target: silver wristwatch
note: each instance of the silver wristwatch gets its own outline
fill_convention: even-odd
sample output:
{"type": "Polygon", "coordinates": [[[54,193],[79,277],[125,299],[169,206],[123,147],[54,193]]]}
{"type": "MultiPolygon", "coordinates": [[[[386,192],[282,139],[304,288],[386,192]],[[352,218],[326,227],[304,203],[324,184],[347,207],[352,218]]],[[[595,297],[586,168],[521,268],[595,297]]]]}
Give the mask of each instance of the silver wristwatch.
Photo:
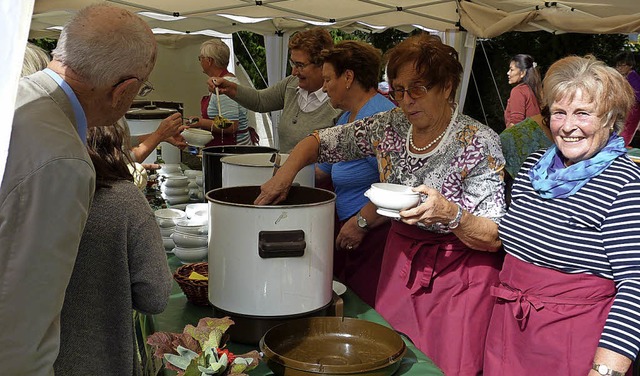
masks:
{"type": "Polygon", "coordinates": [[[613,370],[608,367],[607,365],[603,364],[599,364],[594,362],[592,368],[594,370],[600,375],[605,376],[625,376],[625,373],[618,371],[613,370]]]}
{"type": "Polygon", "coordinates": [[[458,227],[460,223],[462,217],[463,211],[462,207],[458,204],[456,204],[456,205],[458,209],[455,218],[451,221],[449,222],[447,226],[449,230],[452,230],[458,227]]]}
{"type": "Polygon", "coordinates": [[[357,221],[357,226],[366,231],[368,231],[369,227],[367,220],[362,216],[360,212],[358,212],[356,217],[357,221]]]}

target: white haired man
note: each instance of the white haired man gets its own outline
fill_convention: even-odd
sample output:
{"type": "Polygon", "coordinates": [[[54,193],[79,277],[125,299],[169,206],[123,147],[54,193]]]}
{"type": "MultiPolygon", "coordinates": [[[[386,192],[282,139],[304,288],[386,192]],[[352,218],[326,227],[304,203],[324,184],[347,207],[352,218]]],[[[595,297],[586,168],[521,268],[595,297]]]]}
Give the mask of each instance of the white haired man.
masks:
{"type": "Polygon", "coordinates": [[[65,291],[71,275],[95,186],[95,171],[85,146],[87,127],[110,126],[123,116],[136,96],[152,88],[146,81],[156,61],[157,47],[152,32],[142,19],[121,8],[98,4],[80,10],[64,28],[47,69],[20,80],[6,168],[0,189],[0,308],[0,320],[3,328],[0,332],[0,361],[3,375],[52,375],[60,343],[60,316],[65,291]]]}

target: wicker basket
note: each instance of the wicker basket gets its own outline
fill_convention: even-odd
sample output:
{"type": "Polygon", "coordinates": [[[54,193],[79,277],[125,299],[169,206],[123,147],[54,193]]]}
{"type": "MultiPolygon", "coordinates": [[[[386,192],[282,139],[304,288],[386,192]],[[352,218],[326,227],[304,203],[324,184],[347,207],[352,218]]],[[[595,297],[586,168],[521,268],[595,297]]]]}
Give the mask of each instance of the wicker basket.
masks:
{"type": "Polygon", "coordinates": [[[194,304],[202,306],[209,306],[210,304],[208,297],[208,280],[193,280],[188,278],[193,271],[194,271],[204,276],[208,276],[208,262],[201,262],[199,263],[185,264],[177,269],[173,276],[176,281],[186,296],[188,301],[194,304]]]}

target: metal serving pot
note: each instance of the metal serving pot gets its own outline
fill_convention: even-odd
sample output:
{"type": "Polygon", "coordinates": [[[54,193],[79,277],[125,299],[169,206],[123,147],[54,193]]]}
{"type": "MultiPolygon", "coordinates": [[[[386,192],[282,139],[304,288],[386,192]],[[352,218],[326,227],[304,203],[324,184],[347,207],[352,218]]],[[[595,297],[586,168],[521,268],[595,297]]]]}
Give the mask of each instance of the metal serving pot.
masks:
{"type": "MultiPolygon", "coordinates": [[[[234,155],[221,158],[222,168],[222,186],[226,187],[246,185],[261,185],[272,177],[274,173],[274,164],[271,160],[274,155],[273,153],[257,153],[253,154],[234,155]]],[[[293,182],[303,186],[315,187],[315,168],[312,163],[299,171],[293,182]]],[[[288,154],[280,154],[280,166],[286,161],[288,154]]]]}
{"type": "Polygon", "coordinates": [[[270,319],[270,323],[259,326],[254,334],[242,338],[230,333],[235,342],[257,343],[266,330],[285,319],[317,314],[331,305],[333,296],[332,288],[333,243],[335,196],[333,192],[315,188],[296,186],[291,187],[287,200],[277,205],[260,206],[252,204],[260,192],[260,186],[237,186],[215,189],[205,194],[210,206],[209,235],[209,299],[219,315],[230,315],[239,327],[247,327],[247,323],[240,324],[236,318],[241,317],[256,325],[259,318],[270,319]]]}
{"type": "Polygon", "coordinates": [[[204,192],[206,193],[214,189],[222,187],[222,169],[221,158],[226,156],[238,154],[263,153],[272,153],[277,152],[277,149],[264,146],[240,145],[225,145],[223,146],[211,146],[202,149],[202,157],[203,173],[204,177],[203,182],[204,192]]]}

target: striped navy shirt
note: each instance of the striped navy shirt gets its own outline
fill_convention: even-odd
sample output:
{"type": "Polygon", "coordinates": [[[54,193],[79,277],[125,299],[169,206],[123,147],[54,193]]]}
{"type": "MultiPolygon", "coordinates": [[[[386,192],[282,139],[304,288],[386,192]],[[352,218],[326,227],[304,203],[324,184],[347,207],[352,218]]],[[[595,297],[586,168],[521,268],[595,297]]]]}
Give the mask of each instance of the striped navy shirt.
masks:
{"type": "Polygon", "coordinates": [[[533,189],[527,172],[545,151],[539,151],[530,155],[519,172],[513,185],[511,207],[501,221],[499,231],[506,252],[523,261],[568,273],[587,273],[613,280],[617,291],[598,345],[623,355],[634,360],[640,348],[640,168],[625,155],[616,159],[605,171],[593,178],[575,194],[567,198],[543,199],[533,189]]]}

